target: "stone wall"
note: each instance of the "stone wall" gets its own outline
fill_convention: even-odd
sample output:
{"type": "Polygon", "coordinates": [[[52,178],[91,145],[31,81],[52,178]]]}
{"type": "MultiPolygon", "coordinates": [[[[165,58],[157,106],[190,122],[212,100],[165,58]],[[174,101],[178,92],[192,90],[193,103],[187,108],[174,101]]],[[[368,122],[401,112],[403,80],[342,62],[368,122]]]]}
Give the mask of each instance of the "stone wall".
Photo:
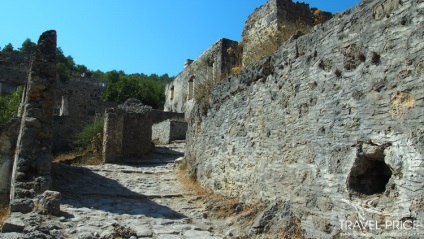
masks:
{"type": "Polygon", "coordinates": [[[51,163],[52,157],[51,153],[52,137],[52,119],[54,108],[54,97],[56,82],[56,31],[47,31],[42,34],[38,42],[38,48],[31,63],[30,72],[25,91],[25,97],[23,103],[23,109],[12,174],[11,193],[11,199],[10,208],[12,212],[28,212],[33,210],[34,206],[32,199],[51,187],[51,163]]]}
{"type": "MultiPolygon", "coordinates": [[[[362,219],[379,223],[410,220],[417,225],[424,222],[423,206],[424,168],[424,102],[424,45],[423,41],[424,11],[424,1],[368,0],[320,25],[314,27],[310,33],[282,45],[274,55],[263,59],[242,70],[240,74],[222,81],[214,88],[206,111],[196,107],[190,121],[187,137],[186,158],[190,171],[205,188],[225,195],[237,197],[243,202],[255,204],[265,203],[269,206],[253,225],[251,232],[289,230],[293,228],[293,222],[297,222],[308,238],[341,238],[343,233],[352,233],[341,223],[362,219]],[[366,203],[376,210],[363,209],[366,203]]],[[[366,230],[376,238],[386,238],[391,233],[400,232],[393,228],[366,230]]],[[[422,224],[420,228],[406,232],[418,238],[424,235],[422,224]]]]}
{"type": "Polygon", "coordinates": [[[177,120],[167,120],[153,125],[152,128],[152,140],[154,143],[163,144],[168,144],[173,141],[176,140],[185,140],[186,138],[186,134],[188,125],[186,122],[182,122],[177,120]]]}
{"type": "Polygon", "coordinates": [[[98,79],[84,77],[79,78],[72,78],[66,81],[60,80],[58,82],[55,107],[55,114],[53,124],[54,134],[53,149],[53,153],[63,152],[72,149],[75,134],[81,130],[83,126],[89,122],[97,115],[104,115],[106,108],[117,107],[117,103],[111,102],[103,102],[100,97],[107,86],[106,82],[98,79]]]}
{"type": "Polygon", "coordinates": [[[189,61],[189,65],[174,79],[172,83],[168,84],[165,90],[166,101],[164,107],[165,111],[179,112],[179,113],[191,111],[194,103],[194,99],[201,89],[201,86],[205,84],[217,82],[226,77],[230,74],[233,67],[239,64],[237,49],[238,43],[234,41],[226,39],[220,39],[193,62],[189,61]]]}
{"type": "Polygon", "coordinates": [[[3,125],[0,125],[0,178],[3,178],[0,181],[0,202],[4,203],[9,201],[11,180],[13,161],[14,154],[19,131],[20,119],[16,118],[13,118],[3,125]]]}
{"type": "MultiPolygon", "coordinates": [[[[100,97],[107,86],[106,82],[101,80],[89,77],[75,77],[65,80],[57,78],[57,91],[55,97],[55,108],[53,126],[54,137],[53,144],[53,153],[65,152],[72,149],[75,134],[96,115],[103,115],[106,108],[116,107],[118,103],[110,102],[104,102],[100,97]]],[[[14,51],[8,54],[0,53],[0,95],[13,93],[18,86],[24,85],[27,80],[30,58],[29,54],[14,51]]]]}
{"type": "Polygon", "coordinates": [[[270,0],[265,4],[255,10],[247,19],[242,35],[243,54],[242,61],[244,67],[264,56],[272,53],[285,41],[294,35],[299,31],[304,33],[309,31],[310,28],[317,24],[323,23],[332,17],[331,13],[321,11],[315,8],[310,8],[308,4],[296,2],[295,3],[290,0],[270,0]]]}
{"type": "Polygon", "coordinates": [[[13,93],[17,87],[22,85],[26,82],[28,75],[30,57],[28,54],[14,51],[10,53],[0,53],[0,95],[13,93]]]}
{"type": "Polygon", "coordinates": [[[165,112],[157,110],[153,110],[150,106],[145,106],[139,101],[135,99],[130,99],[116,108],[111,108],[106,110],[103,147],[103,161],[106,163],[118,163],[130,159],[140,159],[147,154],[151,152],[154,148],[152,141],[152,128],[153,124],[172,118],[180,118],[184,116],[183,114],[170,112],[165,112]]]}

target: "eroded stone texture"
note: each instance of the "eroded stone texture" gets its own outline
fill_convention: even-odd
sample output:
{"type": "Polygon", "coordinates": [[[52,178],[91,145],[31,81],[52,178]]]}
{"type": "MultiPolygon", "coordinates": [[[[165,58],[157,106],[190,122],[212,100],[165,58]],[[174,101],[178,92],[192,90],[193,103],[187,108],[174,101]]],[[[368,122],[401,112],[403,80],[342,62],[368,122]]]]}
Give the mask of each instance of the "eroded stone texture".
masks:
{"type": "Polygon", "coordinates": [[[155,124],[152,127],[152,141],[155,143],[164,144],[168,144],[172,141],[177,140],[185,140],[188,125],[187,122],[184,122],[176,120],[166,120],[166,121],[155,124]]]}
{"type": "Polygon", "coordinates": [[[74,137],[88,122],[92,121],[95,116],[104,115],[104,113],[107,108],[115,107],[119,104],[112,102],[106,102],[102,100],[100,96],[107,87],[107,83],[104,81],[90,77],[79,77],[81,78],[61,79],[58,82],[55,100],[55,111],[53,121],[53,144],[52,148],[53,154],[69,151],[73,148],[74,137]]]}
{"type": "MultiPolygon", "coordinates": [[[[424,57],[423,30],[424,1],[388,1],[373,0],[363,2],[354,8],[336,16],[324,24],[316,26],[312,32],[282,45],[276,53],[242,70],[241,74],[223,81],[214,88],[207,111],[197,108],[188,130],[186,156],[191,172],[204,187],[225,195],[238,197],[243,201],[252,203],[263,202],[280,202],[286,210],[269,208],[266,219],[258,218],[256,225],[258,230],[265,226],[271,233],[286,227],[285,222],[292,220],[297,221],[308,238],[337,238],[347,231],[343,228],[342,221],[363,219],[380,223],[410,220],[417,224],[424,221],[423,207],[424,167],[424,120],[423,110],[424,80],[422,76],[424,57]],[[358,211],[354,207],[358,205],[375,209],[358,211]],[[381,8],[385,11],[383,18],[374,12],[381,8]]],[[[384,238],[397,231],[391,227],[384,230],[364,230],[376,238],[384,238]]],[[[423,237],[423,226],[409,231],[411,238],[423,237]]]]}
{"type": "Polygon", "coordinates": [[[13,159],[16,143],[18,137],[19,127],[20,120],[17,118],[13,118],[3,125],[0,125],[0,178],[3,180],[0,180],[0,202],[5,203],[9,202],[11,179],[13,164],[13,159]]]}
{"type": "Polygon", "coordinates": [[[208,90],[201,85],[209,86],[214,84],[231,74],[232,68],[239,65],[240,57],[239,58],[240,53],[238,47],[238,42],[223,38],[219,40],[215,43],[194,61],[189,60],[185,68],[171,83],[166,86],[165,93],[166,101],[164,107],[164,111],[169,111],[189,114],[194,104],[195,98],[200,97],[203,91],[208,90]]]}
{"type": "Polygon", "coordinates": [[[10,94],[14,92],[18,86],[24,85],[27,79],[28,72],[30,59],[30,55],[26,53],[14,51],[12,52],[0,52],[0,95],[6,94],[10,94]]]}
{"type": "Polygon", "coordinates": [[[152,141],[152,125],[167,119],[184,117],[184,114],[169,112],[165,112],[157,110],[153,110],[150,106],[146,106],[141,103],[141,101],[134,99],[129,99],[124,104],[120,105],[116,108],[111,108],[106,110],[103,147],[103,161],[106,163],[112,163],[123,162],[121,160],[141,158],[152,151],[154,148],[152,141]]]}
{"type": "Polygon", "coordinates": [[[61,192],[46,190],[43,194],[38,196],[36,199],[36,204],[35,202],[36,210],[41,214],[60,215],[61,192]]]}
{"type": "Polygon", "coordinates": [[[51,178],[50,174],[51,164],[51,151],[52,121],[56,75],[56,32],[52,30],[43,33],[38,42],[38,49],[35,54],[32,61],[29,75],[25,90],[25,97],[20,129],[13,169],[11,189],[11,203],[15,207],[11,207],[12,211],[22,211],[26,212],[31,211],[27,202],[51,187],[51,178]]]}
{"type": "Polygon", "coordinates": [[[246,66],[264,56],[273,53],[281,43],[287,40],[295,34],[297,38],[301,34],[306,32],[315,25],[325,22],[332,17],[331,13],[321,11],[315,8],[310,8],[308,4],[297,2],[296,3],[291,0],[270,0],[265,4],[255,10],[247,19],[242,35],[243,40],[241,41],[243,47],[242,60],[243,65],[246,66]]]}

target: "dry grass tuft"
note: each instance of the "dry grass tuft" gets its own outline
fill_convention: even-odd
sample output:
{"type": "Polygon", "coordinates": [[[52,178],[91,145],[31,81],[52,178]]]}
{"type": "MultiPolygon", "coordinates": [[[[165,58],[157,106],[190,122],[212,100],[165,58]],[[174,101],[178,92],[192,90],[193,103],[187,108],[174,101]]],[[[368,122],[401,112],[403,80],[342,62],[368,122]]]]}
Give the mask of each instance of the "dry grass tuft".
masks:
{"type": "MultiPolygon", "coordinates": [[[[257,217],[267,207],[262,203],[257,203],[250,206],[240,202],[237,198],[231,198],[218,194],[209,192],[202,187],[196,180],[194,177],[189,176],[187,166],[183,164],[181,165],[177,174],[177,179],[186,187],[196,194],[200,196],[198,200],[206,206],[207,211],[204,215],[205,218],[225,219],[232,222],[230,223],[241,228],[247,228],[251,227],[257,217]]],[[[304,239],[299,219],[293,219],[292,224],[293,226],[291,232],[279,232],[281,231],[264,232],[252,237],[256,238],[267,239],[304,239]]],[[[248,238],[243,236],[240,238],[248,238]]]]}
{"type": "Polygon", "coordinates": [[[101,157],[97,154],[90,151],[86,151],[88,152],[78,153],[72,152],[64,154],[60,154],[54,157],[53,162],[53,163],[57,163],[69,165],[85,166],[86,165],[99,165],[103,163],[101,157]]]}
{"type": "Polygon", "coordinates": [[[177,178],[182,184],[184,186],[192,191],[196,194],[202,196],[209,195],[209,193],[198,183],[194,177],[188,175],[187,170],[187,166],[188,165],[185,164],[181,165],[180,169],[177,173],[177,178]]]}
{"type": "Polygon", "coordinates": [[[9,209],[8,205],[2,203],[1,205],[0,203],[0,224],[2,224],[7,218],[9,214],[9,209]]]}
{"type": "Polygon", "coordinates": [[[241,71],[241,67],[239,66],[235,66],[237,67],[233,67],[231,70],[232,75],[238,75],[241,71]]]}

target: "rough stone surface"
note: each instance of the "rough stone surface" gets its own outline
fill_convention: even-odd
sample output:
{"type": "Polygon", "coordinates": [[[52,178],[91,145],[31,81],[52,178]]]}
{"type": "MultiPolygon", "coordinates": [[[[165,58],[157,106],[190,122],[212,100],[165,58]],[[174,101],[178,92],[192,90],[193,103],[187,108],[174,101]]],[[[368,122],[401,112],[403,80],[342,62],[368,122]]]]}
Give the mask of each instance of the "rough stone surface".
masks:
{"type": "Polygon", "coordinates": [[[131,99],[126,100],[123,104],[119,105],[118,108],[131,113],[139,113],[141,114],[149,112],[153,110],[151,106],[144,105],[140,100],[133,98],[129,98],[131,99]]]}
{"type": "MultiPolygon", "coordinates": [[[[25,90],[25,97],[23,103],[23,109],[19,134],[13,168],[11,188],[11,204],[17,205],[21,202],[26,202],[26,199],[33,199],[37,194],[41,194],[50,187],[51,183],[50,171],[51,167],[51,156],[52,122],[56,76],[56,31],[48,31],[42,34],[38,42],[38,49],[34,55],[31,65],[30,72],[25,90]]],[[[13,211],[27,208],[25,203],[24,207],[17,206],[11,209],[13,211]]]]}
{"type": "Polygon", "coordinates": [[[43,193],[43,194],[38,196],[35,201],[35,208],[39,213],[43,214],[58,215],[60,214],[60,210],[61,196],[60,192],[52,191],[48,190],[43,193]]]}
{"type": "Polygon", "coordinates": [[[152,140],[156,145],[156,143],[161,144],[168,144],[172,141],[177,140],[185,140],[188,124],[185,122],[180,121],[176,120],[166,120],[166,121],[152,125],[152,140]]]}
{"type": "Polygon", "coordinates": [[[22,218],[16,217],[10,217],[12,218],[8,218],[3,224],[1,230],[2,228],[2,233],[10,233],[8,232],[22,233],[24,232],[25,224],[23,220],[20,219],[22,218]]]}
{"type": "Polygon", "coordinates": [[[89,122],[96,116],[103,116],[107,108],[115,107],[119,104],[112,102],[106,102],[102,100],[100,96],[107,87],[107,83],[104,81],[90,77],[83,77],[75,78],[76,77],[66,80],[61,79],[57,81],[55,101],[55,109],[53,121],[53,141],[52,150],[53,154],[68,151],[72,149],[75,134],[78,132],[89,122]]]}
{"type": "Polygon", "coordinates": [[[227,39],[220,39],[200,56],[196,60],[191,62],[173,81],[173,82],[167,85],[165,92],[166,101],[164,107],[164,111],[180,112],[178,113],[190,112],[193,106],[195,95],[201,90],[199,86],[203,84],[209,84],[217,82],[226,77],[230,74],[233,67],[239,64],[238,42],[227,39]]]}
{"type": "Polygon", "coordinates": [[[242,64],[246,66],[263,56],[271,53],[277,48],[280,43],[287,40],[298,32],[308,32],[313,26],[326,21],[332,17],[332,14],[328,12],[323,12],[315,8],[310,8],[308,4],[297,2],[295,3],[291,0],[270,0],[265,4],[255,10],[247,19],[242,35],[242,43],[243,49],[242,60],[242,64]]]}
{"type": "Polygon", "coordinates": [[[3,178],[0,181],[0,202],[4,203],[9,201],[10,193],[11,178],[13,165],[13,160],[16,143],[18,137],[20,120],[17,118],[13,118],[5,124],[0,126],[0,178],[3,178]]]}
{"type": "Polygon", "coordinates": [[[58,165],[53,166],[54,189],[61,193],[62,199],[61,214],[56,216],[42,215],[35,212],[29,214],[15,213],[8,219],[0,238],[47,238],[51,239],[68,238],[100,238],[104,239],[115,238],[174,238],[179,239],[196,238],[213,239],[224,238],[224,230],[238,231],[236,227],[228,226],[228,218],[217,220],[203,218],[207,208],[202,202],[202,197],[189,190],[178,181],[174,168],[174,160],[183,155],[184,143],[174,143],[165,147],[161,146],[147,159],[143,161],[128,160],[119,165],[109,164],[80,167],[76,166],[58,165]]]}
{"type": "Polygon", "coordinates": [[[30,61],[30,56],[25,53],[13,51],[8,53],[0,52],[0,95],[9,94],[14,92],[18,86],[24,85],[27,80],[28,73],[30,61]]]}
{"type": "Polygon", "coordinates": [[[293,216],[308,238],[326,238],[355,237],[370,235],[375,238],[386,238],[397,233],[406,233],[406,237],[415,238],[423,237],[424,231],[422,226],[409,231],[388,228],[384,230],[345,230],[342,221],[363,219],[383,222],[413,220],[417,225],[424,221],[423,207],[424,167],[424,130],[423,126],[424,52],[423,32],[424,20],[424,1],[368,0],[345,12],[337,15],[323,25],[318,25],[308,34],[283,44],[276,53],[246,68],[238,75],[222,81],[214,89],[206,112],[198,107],[193,113],[187,137],[186,159],[192,173],[207,189],[230,196],[235,196],[248,203],[283,201],[288,211],[279,220],[269,218],[271,232],[293,216]],[[375,208],[358,211],[356,205],[375,208]]]}
{"type": "Polygon", "coordinates": [[[152,151],[155,147],[152,143],[152,125],[167,119],[183,117],[183,114],[170,112],[165,112],[157,110],[153,110],[150,106],[144,106],[139,100],[131,99],[117,108],[111,108],[106,110],[103,147],[103,161],[106,163],[116,163],[129,158],[141,158],[152,151]]]}

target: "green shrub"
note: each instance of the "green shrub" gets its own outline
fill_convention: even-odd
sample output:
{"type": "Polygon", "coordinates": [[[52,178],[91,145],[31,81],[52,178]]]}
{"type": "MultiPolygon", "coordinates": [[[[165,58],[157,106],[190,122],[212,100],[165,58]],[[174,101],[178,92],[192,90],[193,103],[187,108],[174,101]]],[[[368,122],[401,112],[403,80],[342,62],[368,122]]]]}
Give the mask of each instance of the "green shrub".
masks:
{"type": "Polygon", "coordinates": [[[104,118],[102,117],[97,117],[83,127],[81,131],[77,133],[75,138],[75,142],[74,142],[79,149],[83,151],[92,151],[95,153],[101,153],[102,146],[103,132],[104,122],[104,118]]]}
{"type": "Polygon", "coordinates": [[[0,96],[0,124],[4,124],[5,123],[10,119],[17,116],[21,100],[23,90],[22,87],[18,87],[16,91],[13,93],[9,95],[4,96],[0,96]]]}

